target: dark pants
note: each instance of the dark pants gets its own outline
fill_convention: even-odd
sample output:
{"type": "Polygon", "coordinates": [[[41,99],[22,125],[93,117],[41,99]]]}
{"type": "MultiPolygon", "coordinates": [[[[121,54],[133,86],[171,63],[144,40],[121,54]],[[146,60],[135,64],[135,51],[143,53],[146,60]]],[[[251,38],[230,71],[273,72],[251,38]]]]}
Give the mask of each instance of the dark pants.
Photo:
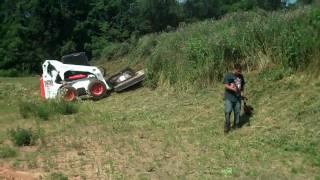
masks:
{"type": "Polygon", "coordinates": [[[228,130],[230,129],[230,118],[232,110],[234,113],[234,127],[239,127],[240,120],[241,104],[241,100],[236,101],[234,102],[229,100],[225,100],[225,129],[228,130]]]}

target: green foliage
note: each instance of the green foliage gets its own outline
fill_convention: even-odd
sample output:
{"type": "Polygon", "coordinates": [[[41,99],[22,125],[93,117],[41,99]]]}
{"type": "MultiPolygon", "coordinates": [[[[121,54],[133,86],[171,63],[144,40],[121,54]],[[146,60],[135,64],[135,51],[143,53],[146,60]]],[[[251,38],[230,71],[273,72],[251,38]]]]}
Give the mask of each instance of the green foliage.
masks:
{"type": "Polygon", "coordinates": [[[2,70],[0,68],[0,77],[17,77],[19,74],[17,70],[16,69],[2,70]]]}
{"type": "Polygon", "coordinates": [[[48,106],[43,104],[39,104],[37,107],[36,112],[37,117],[38,117],[42,120],[49,120],[49,108],[48,106]]]}
{"type": "Polygon", "coordinates": [[[11,158],[16,156],[17,154],[16,150],[8,146],[0,146],[0,158],[11,158]]]}
{"type": "Polygon", "coordinates": [[[40,102],[30,101],[21,101],[19,104],[19,109],[20,115],[24,118],[28,118],[32,116],[37,117],[42,120],[49,120],[51,116],[58,115],[67,115],[76,114],[79,110],[79,105],[76,103],[68,102],[57,100],[53,100],[49,101],[40,102]]]}
{"type": "Polygon", "coordinates": [[[25,129],[18,127],[16,129],[12,129],[8,131],[10,137],[14,144],[18,146],[29,146],[34,144],[36,139],[36,137],[32,129],[25,129]]]}
{"type": "MultiPolygon", "coordinates": [[[[241,10],[251,10],[256,8],[260,8],[268,10],[275,10],[281,7],[281,0],[241,0],[243,1],[231,0],[226,1],[220,0],[188,0],[181,2],[174,0],[108,0],[80,0],[76,2],[70,1],[60,1],[50,0],[46,1],[36,0],[27,0],[13,1],[5,0],[0,2],[0,31],[1,35],[0,42],[0,70],[15,69],[19,72],[23,72],[28,73],[41,71],[41,62],[46,59],[58,59],[62,55],[78,51],[86,51],[90,58],[93,54],[96,58],[100,57],[109,59],[115,57],[125,55],[130,48],[125,42],[129,41],[133,37],[139,37],[148,33],[152,33],[164,31],[172,31],[182,23],[187,22],[193,22],[209,18],[221,18],[224,14],[241,10]]],[[[0,75],[13,76],[17,74],[5,72],[0,72],[0,75]]],[[[292,51],[288,52],[291,56],[295,56],[293,48],[292,51]]]]}
{"type": "MultiPolygon", "coordinates": [[[[68,102],[62,101],[52,101],[47,104],[51,107],[52,107],[52,113],[58,113],[62,115],[70,115],[78,113],[79,109],[79,105],[75,103],[68,102]]],[[[48,107],[47,105],[46,107],[48,107]]]]}
{"type": "Polygon", "coordinates": [[[21,117],[25,118],[29,118],[31,115],[35,114],[36,110],[35,112],[35,107],[37,106],[35,102],[25,101],[21,101],[18,106],[19,106],[19,112],[21,116],[21,117]]]}
{"type": "Polygon", "coordinates": [[[226,5],[229,3],[219,0],[187,0],[183,5],[184,9],[184,13],[186,17],[186,21],[193,21],[199,19],[204,19],[210,17],[219,17],[223,12],[224,4],[226,5]]]}
{"type": "Polygon", "coordinates": [[[68,177],[62,173],[60,172],[54,172],[56,173],[52,173],[47,177],[44,179],[51,180],[68,180],[68,177]]]}
{"type": "Polygon", "coordinates": [[[176,0],[168,0],[164,1],[158,0],[140,0],[139,3],[139,9],[142,16],[145,21],[145,23],[149,25],[149,27],[145,28],[147,31],[152,32],[158,32],[165,29],[169,26],[176,27],[178,23],[179,19],[179,6],[176,0]]]}
{"type": "Polygon", "coordinates": [[[143,60],[151,55],[155,48],[158,42],[158,36],[155,34],[150,34],[145,36],[144,36],[138,40],[138,42],[134,43],[136,42],[130,43],[134,45],[134,48],[129,52],[131,53],[129,57],[131,61],[139,60],[137,61],[139,61],[143,60]]]}
{"type": "Polygon", "coordinates": [[[267,69],[263,69],[261,72],[260,71],[258,76],[263,80],[268,81],[277,81],[283,79],[283,78],[288,76],[292,74],[292,71],[288,70],[289,69],[279,68],[265,68],[267,69]]]}
{"type": "MultiPolygon", "coordinates": [[[[317,25],[319,13],[318,9],[308,7],[286,12],[277,12],[269,13],[265,11],[247,12],[240,12],[231,14],[218,21],[207,21],[180,28],[177,32],[161,34],[157,39],[157,45],[153,47],[150,55],[147,59],[147,84],[153,87],[159,85],[170,85],[185,89],[189,87],[194,87],[199,88],[206,87],[222,79],[224,73],[236,62],[241,64],[249,69],[263,69],[270,66],[276,68],[263,70],[259,75],[266,80],[279,80],[286,76],[296,71],[306,69],[312,61],[316,61],[315,55],[320,48],[319,38],[320,26],[317,25]]],[[[137,54],[137,51],[141,51],[142,47],[138,45],[135,50],[128,55],[137,54]]],[[[138,55],[133,57],[141,58],[138,55]]]]}
{"type": "Polygon", "coordinates": [[[130,48],[131,48],[129,43],[125,42],[121,43],[109,43],[107,42],[103,45],[102,46],[99,42],[93,45],[98,48],[93,52],[95,57],[102,57],[108,60],[112,60],[117,59],[124,56],[129,52],[130,48]]]}

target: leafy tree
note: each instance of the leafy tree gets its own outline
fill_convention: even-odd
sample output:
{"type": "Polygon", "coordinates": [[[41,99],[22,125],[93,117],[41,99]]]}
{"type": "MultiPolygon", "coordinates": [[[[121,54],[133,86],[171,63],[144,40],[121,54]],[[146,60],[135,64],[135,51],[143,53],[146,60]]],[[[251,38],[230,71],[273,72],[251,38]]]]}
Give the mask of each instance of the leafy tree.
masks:
{"type": "Polygon", "coordinates": [[[140,13],[140,18],[141,18],[145,19],[144,24],[144,29],[143,29],[145,33],[156,32],[163,30],[169,26],[174,27],[178,26],[179,18],[179,14],[178,16],[179,9],[179,5],[177,1],[175,0],[138,0],[139,9],[140,13]]]}
{"type": "Polygon", "coordinates": [[[222,1],[220,0],[187,0],[184,5],[184,8],[187,20],[188,19],[195,19],[193,20],[209,18],[215,17],[216,18],[221,16],[222,14],[222,7],[221,9],[222,1]]]}
{"type": "MultiPolygon", "coordinates": [[[[281,7],[282,0],[174,0],[57,0],[0,0],[0,32],[2,36],[0,38],[0,69],[14,69],[28,73],[40,71],[40,65],[43,60],[49,58],[59,59],[61,55],[77,51],[86,51],[89,56],[94,52],[103,50],[107,47],[115,45],[121,49],[122,42],[128,49],[128,44],[123,42],[130,40],[145,34],[174,29],[181,22],[191,22],[201,20],[208,18],[219,18],[230,11],[247,10],[258,8],[269,10],[275,10],[281,7]]],[[[301,0],[300,3],[311,3],[313,0],[301,0]]],[[[99,55],[98,52],[93,55],[99,55]]],[[[124,48],[123,52],[127,52],[124,48]]]]}

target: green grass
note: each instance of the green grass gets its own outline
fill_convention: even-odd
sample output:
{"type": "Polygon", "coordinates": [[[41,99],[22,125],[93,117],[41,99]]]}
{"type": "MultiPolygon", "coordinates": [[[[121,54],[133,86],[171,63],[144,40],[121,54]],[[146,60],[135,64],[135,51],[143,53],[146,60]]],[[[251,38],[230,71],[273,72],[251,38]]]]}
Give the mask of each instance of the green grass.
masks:
{"type": "MultiPolygon", "coordinates": [[[[153,87],[168,87],[183,90],[198,88],[199,89],[209,87],[222,79],[223,73],[235,63],[241,63],[245,69],[251,71],[272,68],[281,69],[282,72],[311,71],[312,67],[318,67],[319,62],[320,36],[320,12],[318,7],[314,6],[300,7],[294,10],[287,10],[272,12],[268,12],[260,10],[245,12],[239,12],[228,14],[220,20],[208,20],[196,23],[186,25],[182,25],[174,32],[147,35],[135,41],[130,41],[129,46],[129,50],[121,56],[114,57],[113,60],[121,59],[123,64],[134,67],[142,67],[146,68],[146,85],[153,87]]],[[[102,46],[115,53],[121,52],[118,43],[113,46],[102,46]]],[[[100,58],[106,62],[110,56],[107,55],[100,58]]]]}
{"type": "Polygon", "coordinates": [[[78,103],[72,103],[63,101],[59,99],[55,100],[43,101],[38,101],[27,99],[22,99],[19,103],[19,110],[21,117],[26,118],[32,117],[30,116],[36,117],[41,120],[48,120],[54,116],[61,114],[62,115],[71,115],[77,113],[79,109],[79,107],[78,103]]]}
{"type": "Polygon", "coordinates": [[[7,165],[15,169],[41,173],[47,178],[118,179],[318,179],[320,172],[320,120],[319,101],[320,97],[319,60],[318,56],[319,42],[319,9],[307,7],[288,12],[247,12],[228,15],[220,21],[206,21],[181,27],[175,32],[144,36],[133,45],[119,44],[114,50],[123,49],[118,54],[107,49],[100,53],[119,58],[122,53],[129,55],[117,61],[99,61],[94,63],[106,67],[108,76],[131,64],[135,69],[146,68],[147,76],[146,86],[159,88],[154,89],[144,88],[112,95],[100,101],[82,101],[74,103],[65,103],[58,101],[44,101],[40,100],[39,78],[0,78],[0,147],[11,147],[12,143],[7,133],[12,128],[32,129],[39,139],[33,146],[13,149],[2,149],[2,153],[5,158],[0,159],[0,165],[7,165]],[[250,103],[255,109],[254,116],[240,130],[232,131],[227,137],[223,133],[224,118],[223,107],[223,87],[219,80],[235,60],[239,60],[245,66],[246,88],[250,103]]]}
{"type": "Polygon", "coordinates": [[[51,174],[47,177],[44,179],[51,180],[68,180],[68,176],[67,178],[63,173],[53,173],[51,174]]]}
{"type": "MultiPolygon", "coordinates": [[[[78,177],[89,179],[220,179],[228,178],[237,179],[315,179],[320,171],[319,116],[320,80],[316,78],[308,79],[310,77],[303,74],[286,74],[281,78],[274,78],[270,72],[261,72],[252,72],[247,75],[249,103],[255,107],[255,113],[251,120],[251,126],[244,125],[240,130],[232,131],[227,137],[223,133],[223,127],[224,121],[222,96],[223,92],[221,85],[203,89],[199,91],[180,92],[159,88],[155,90],[144,88],[118,94],[114,93],[109,97],[99,101],[82,101],[77,104],[79,109],[77,113],[70,115],[58,113],[48,121],[40,121],[36,115],[26,118],[20,117],[19,108],[8,108],[0,111],[0,133],[5,135],[8,129],[17,127],[26,128],[34,127],[41,129],[42,143],[34,145],[29,151],[22,148],[16,148],[17,154],[10,158],[0,159],[0,164],[7,164],[16,169],[23,169],[43,173],[47,178],[57,174],[71,178],[78,177]]],[[[9,85],[26,88],[26,95],[33,98],[37,98],[37,94],[32,95],[38,87],[36,78],[18,79],[1,79],[1,93],[8,93],[6,89],[9,85]]],[[[11,98],[7,98],[0,103],[7,104],[11,103],[13,107],[17,106],[20,101],[11,102],[11,98]]],[[[1,142],[6,144],[9,137],[4,136],[1,142]]],[[[8,97],[16,96],[15,92],[10,92],[8,97]]]]}
{"type": "Polygon", "coordinates": [[[26,129],[18,127],[19,128],[11,129],[8,132],[8,133],[11,138],[12,142],[17,146],[27,146],[34,145],[35,137],[34,133],[33,133],[32,129],[26,129]]]}
{"type": "Polygon", "coordinates": [[[12,158],[17,156],[17,154],[16,150],[8,146],[0,146],[0,158],[12,158]]]}

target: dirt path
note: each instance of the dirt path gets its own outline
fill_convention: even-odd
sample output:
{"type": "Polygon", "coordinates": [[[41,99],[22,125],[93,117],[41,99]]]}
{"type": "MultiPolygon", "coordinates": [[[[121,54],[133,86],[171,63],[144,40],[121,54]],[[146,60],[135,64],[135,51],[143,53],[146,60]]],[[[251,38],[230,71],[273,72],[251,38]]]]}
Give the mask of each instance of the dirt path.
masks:
{"type": "Polygon", "coordinates": [[[35,180],[40,179],[41,175],[40,173],[32,173],[20,171],[16,171],[9,168],[4,167],[0,167],[0,179],[11,180],[35,180]]]}

